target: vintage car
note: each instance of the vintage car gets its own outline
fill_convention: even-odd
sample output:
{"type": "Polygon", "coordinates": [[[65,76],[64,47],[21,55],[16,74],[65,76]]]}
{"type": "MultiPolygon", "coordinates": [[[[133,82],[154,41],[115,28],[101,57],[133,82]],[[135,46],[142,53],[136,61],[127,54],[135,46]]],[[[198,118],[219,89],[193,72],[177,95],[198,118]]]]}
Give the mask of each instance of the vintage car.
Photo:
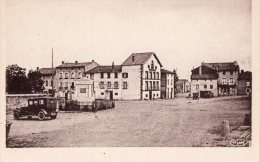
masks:
{"type": "Polygon", "coordinates": [[[214,97],[214,94],[210,91],[201,91],[200,93],[200,97],[203,98],[210,98],[214,97]]]}
{"type": "Polygon", "coordinates": [[[58,109],[60,105],[61,99],[52,97],[42,97],[44,98],[40,98],[28,99],[28,105],[27,107],[15,108],[17,109],[13,111],[14,115],[14,119],[18,120],[22,117],[26,117],[31,120],[32,116],[38,116],[38,119],[41,120],[45,119],[47,117],[51,117],[49,118],[54,119],[57,117],[58,109]]]}
{"type": "Polygon", "coordinates": [[[95,99],[94,101],[90,102],[79,102],[80,111],[81,110],[90,111],[97,112],[99,110],[109,109],[110,107],[110,109],[115,108],[115,102],[114,100],[100,99],[95,99]]]}

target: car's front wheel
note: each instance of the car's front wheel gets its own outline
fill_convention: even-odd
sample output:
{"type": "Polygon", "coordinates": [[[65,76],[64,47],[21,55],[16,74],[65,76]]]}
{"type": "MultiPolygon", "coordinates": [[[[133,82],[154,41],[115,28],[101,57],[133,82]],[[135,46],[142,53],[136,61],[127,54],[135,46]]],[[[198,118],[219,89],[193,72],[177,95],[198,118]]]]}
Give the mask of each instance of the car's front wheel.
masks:
{"type": "Polygon", "coordinates": [[[45,117],[45,113],[42,111],[41,110],[38,114],[38,118],[39,120],[43,120],[45,117]]]}

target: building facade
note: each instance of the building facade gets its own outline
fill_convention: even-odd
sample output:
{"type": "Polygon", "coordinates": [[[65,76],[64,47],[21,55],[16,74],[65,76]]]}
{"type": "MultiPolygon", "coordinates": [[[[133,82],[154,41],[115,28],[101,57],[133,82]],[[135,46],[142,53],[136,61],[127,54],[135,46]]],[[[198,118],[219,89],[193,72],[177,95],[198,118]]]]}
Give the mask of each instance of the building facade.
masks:
{"type": "Polygon", "coordinates": [[[246,71],[245,73],[244,70],[241,70],[241,73],[239,73],[238,82],[238,95],[250,95],[252,92],[252,72],[246,71]]]}
{"type": "Polygon", "coordinates": [[[91,61],[93,62],[86,62],[80,63],[76,61],[73,63],[65,63],[63,60],[61,65],[56,67],[55,83],[56,85],[56,96],[58,97],[62,97],[66,99],[75,99],[75,94],[76,92],[75,85],[79,83],[76,82],[85,82],[89,79],[88,76],[85,75],[85,72],[99,65],[93,60],[91,61]]]}
{"type": "Polygon", "coordinates": [[[53,89],[55,89],[56,88],[54,83],[53,88],[52,86],[53,82],[56,82],[54,81],[56,72],[55,68],[42,68],[40,69],[39,70],[39,71],[42,77],[42,79],[44,82],[44,88],[43,92],[48,94],[52,94],[53,93],[53,89]]]}
{"type": "Polygon", "coordinates": [[[134,53],[131,55],[123,62],[122,67],[122,79],[124,90],[123,88],[122,95],[122,99],[131,100],[138,100],[143,99],[147,100],[158,99],[162,96],[160,95],[161,81],[161,69],[162,65],[154,52],[148,52],[146,53],[134,53]]]}
{"type": "Polygon", "coordinates": [[[123,84],[122,79],[122,66],[120,65],[113,65],[111,66],[98,66],[86,72],[86,76],[89,76],[90,80],[94,81],[93,82],[94,90],[94,97],[97,99],[108,99],[121,100],[122,98],[122,91],[125,87],[126,85],[123,84]]]}
{"type": "Polygon", "coordinates": [[[164,99],[170,99],[174,98],[174,73],[170,71],[163,69],[161,69],[161,98],[164,99]]]}
{"type": "Polygon", "coordinates": [[[189,80],[185,79],[180,79],[176,81],[176,93],[185,93],[186,91],[186,82],[189,80]]]}
{"type": "Polygon", "coordinates": [[[212,92],[214,96],[218,96],[218,74],[216,70],[214,69],[212,69],[204,65],[202,65],[192,70],[191,81],[191,95],[193,96],[194,93],[199,93],[200,96],[201,94],[202,93],[208,91],[212,92]]]}
{"type": "Polygon", "coordinates": [[[218,76],[218,92],[220,96],[227,95],[237,95],[238,87],[238,83],[239,67],[238,63],[235,61],[233,62],[215,63],[202,63],[202,65],[204,65],[210,68],[217,70],[218,76]]]}

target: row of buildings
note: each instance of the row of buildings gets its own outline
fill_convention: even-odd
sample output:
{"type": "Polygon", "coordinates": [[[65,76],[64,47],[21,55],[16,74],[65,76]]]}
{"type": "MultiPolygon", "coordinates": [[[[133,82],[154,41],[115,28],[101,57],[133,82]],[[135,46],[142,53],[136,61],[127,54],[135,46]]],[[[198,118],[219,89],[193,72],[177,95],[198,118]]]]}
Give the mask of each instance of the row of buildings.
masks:
{"type": "Polygon", "coordinates": [[[63,97],[66,99],[72,99],[80,101],[90,101],[94,99],[104,99],[127,100],[148,100],[161,98],[168,99],[174,98],[174,73],[168,70],[163,69],[160,61],[154,52],[148,52],[146,53],[133,53],[120,65],[114,65],[114,63],[108,66],[99,65],[98,63],[93,60],[90,62],[76,62],[70,63],[62,61],[62,64],[54,68],[43,68],[39,70],[45,83],[44,84],[46,93],[52,93],[53,88],[56,97],[63,97]]]}
{"type": "Polygon", "coordinates": [[[201,93],[207,91],[213,92],[214,96],[233,95],[243,95],[250,94],[252,90],[252,73],[248,71],[244,72],[243,70],[240,71],[239,65],[235,60],[234,62],[218,63],[201,63],[201,66],[198,67],[190,71],[192,72],[191,77],[191,93],[201,93]]]}

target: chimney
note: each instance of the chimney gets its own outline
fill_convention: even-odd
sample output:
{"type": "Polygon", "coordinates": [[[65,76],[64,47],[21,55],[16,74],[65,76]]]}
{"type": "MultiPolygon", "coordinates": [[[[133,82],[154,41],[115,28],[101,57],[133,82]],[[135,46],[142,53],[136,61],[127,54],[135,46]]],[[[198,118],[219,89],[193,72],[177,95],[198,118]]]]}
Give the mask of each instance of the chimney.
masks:
{"type": "Polygon", "coordinates": [[[133,54],[132,59],[132,63],[136,62],[135,61],[135,56],[133,54]]]}
{"type": "Polygon", "coordinates": [[[202,66],[200,66],[199,69],[199,75],[203,74],[202,73],[202,66]]]}
{"type": "Polygon", "coordinates": [[[62,64],[64,64],[64,61],[62,61],[62,64]]]}
{"type": "Polygon", "coordinates": [[[36,70],[39,71],[39,67],[36,67],[36,70]]]}
{"type": "Polygon", "coordinates": [[[204,62],[202,62],[201,65],[202,67],[204,64],[204,62]]]}
{"type": "Polygon", "coordinates": [[[112,63],[112,70],[114,70],[114,60],[112,63]]]}
{"type": "Polygon", "coordinates": [[[76,66],[78,63],[78,61],[75,61],[76,66]]]}
{"type": "Polygon", "coordinates": [[[244,73],[244,70],[241,70],[241,73],[244,73]]]}
{"type": "Polygon", "coordinates": [[[94,60],[91,61],[94,62],[94,60]]]}

